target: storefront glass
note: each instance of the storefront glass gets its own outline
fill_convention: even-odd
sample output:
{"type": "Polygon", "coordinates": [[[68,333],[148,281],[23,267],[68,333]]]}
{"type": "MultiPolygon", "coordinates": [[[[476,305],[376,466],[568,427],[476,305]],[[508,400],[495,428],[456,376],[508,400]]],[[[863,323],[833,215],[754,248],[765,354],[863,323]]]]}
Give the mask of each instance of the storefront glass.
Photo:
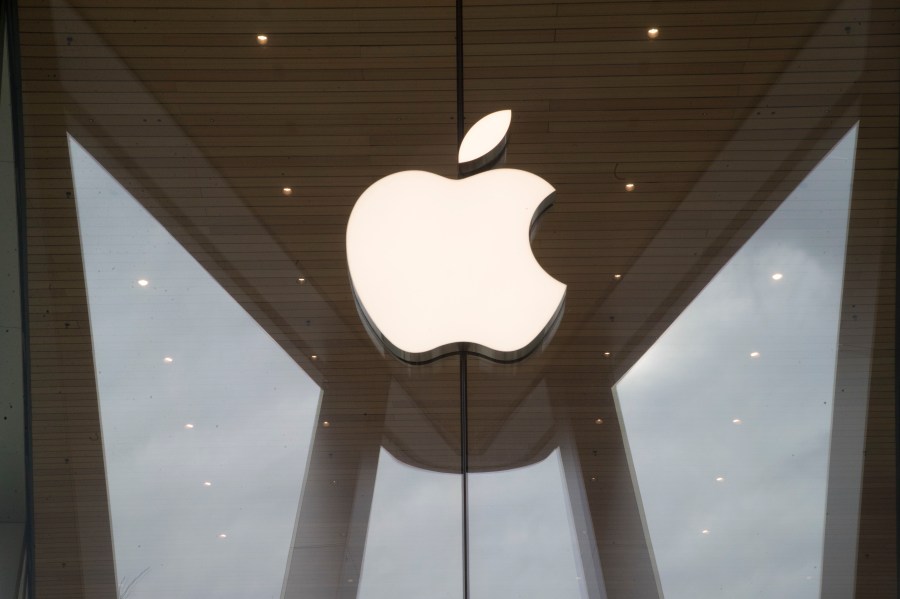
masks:
{"type": "MultiPolygon", "coordinates": [[[[35,533],[35,597],[515,598],[886,597],[896,588],[895,341],[899,13],[890,3],[812,0],[796,7],[772,2],[489,2],[441,3],[343,1],[243,3],[26,1],[19,4],[27,198],[35,533]],[[540,267],[567,287],[562,315],[528,357],[511,363],[455,353],[422,365],[404,362],[378,341],[351,283],[345,243],[348,218],[360,194],[382,177],[412,169],[457,179],[457,127],[504,108],[513,111],[503,165],[539,176],[556,190],[552,204],[527,234],[540,267]]],[[[462,289],[480,262],[440,266],[428,243],[452,237],[487,254],[483,222],[455,230],[415,231],[420,246],[393,248],[417,268],[404,281],[445,277],[462,289]]],[[[472,293],[492,300],[504,291],[483,282],[472,293]]]]}

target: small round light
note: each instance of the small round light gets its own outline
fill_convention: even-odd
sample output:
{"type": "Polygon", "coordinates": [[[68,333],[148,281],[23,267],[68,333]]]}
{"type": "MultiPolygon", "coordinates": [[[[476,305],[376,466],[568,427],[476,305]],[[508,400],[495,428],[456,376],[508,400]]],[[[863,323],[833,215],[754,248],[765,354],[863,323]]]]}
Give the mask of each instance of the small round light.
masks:
{"type": "Polygon", "coordinates": [[[210,487],[212,486],[212,482],[210,481],[204,481],[203,484],[204,487],[210,487]]]}
{"type": "Polygon", "coordinates": [[[754,351],[750,353],[750,357],[752,358],[756,358],[760,356],[760,352],[756,351],[754,351]]]}
{"type": "Polygon", "coordinates": [[[318,358],[318,356],[314,354],[309,357],[313,360],[317,360],[318,358]]]}
{"type": "Polygon", "coordinates": [[[322,424],[323,427],[327,428],[331,426],[331,424],[330,422],[326,420],[327,421],[323,421],[322,424]]]}
{"type": "Polygon", "coordinates": [[[282,191],[283,195],[288,196],[290,196],[292,193],[292,188],[290,187],[283,187],[282,191]]]}
{"type": "Polygon", "coordinates": [[[621,280],[622,276],[621,274],[614,274],[614,279],[619,280],[621,280]]]}
{"type": "Polygon", "coordinates": [[[268,39],[267,35],[261,34],[257,36],[257,40],[260,45],[266,45],[268,41],[268,39]]]}
{"type": "Polygon", "coordinates": [[[742,424],[742,420],[738,418],[736,418],[732,420],[732,423],[738,425],[742,424]]]}
{"type": "Polygon", "coordinates": [[[705,535],[709,535],[710,533],[711,532],[707,529],[703,529],[701,532],[701,534],[705,535]]]}
{"type": "Polygon", "coordinates": [[[185,430],[186,429],[192,429],[196,426],[195,425],[191,423],[188,423],[184,425],[185,430]]]}
{"type": "Polygon", "coordinates": [[[782,279],[783,278],[783,274],[781,273],[775,273],[772,275],[772,279],[776,281],[778,281],[782,279]]]}
{"type": "Polygon", "coordinates": [[[595,424],[600,425],[602,425],[604,422],[602,418],[598,418],[595,420],[595,424]]]}
{"type": "Polygon", "coordinates": [[[148,280],[144,279],[139,279],[137,282],[139,286],[144,287],[148,286],[149,282],[148,280]]]}
{"type": "Polygon", "coordinates": [[[603,352],[604,357],[609,357],[611,356],[611,352],[605,351],[607,352],[603,352]]]}
{"type": "Polygon", "coordinates": [[[592,476],[591,479],[592,482],[596,482],[597,478],[596,476],[592,476]]]}
{"type": "Polygon", "coordinates": [[[168,363],[169,364],[174,362],[172,361],[174,361],[172,357],[167,356],[163,358],[164,363],[168,363]]]}
{"type": "Polygon", "coordinates": [[[299,284],[304,284],[306,281],[307,280],[303,277],[299,277],[297,280],[299,284]]]}
{"type": "Polygon", "coordinates": [[[218,536],[218,538],[223,539],[227,538],[227,534],[223,533],[220,533],[218,536]]]}
{"type": "Polygon", "coordinates": [[[648,29],[647,34],[650,39],[655,39],[659,36],[659,31],[656,27],[648,29]]]}
{"type": "Polygon", "coordinates": [[[715,479],[716,482],[722,482],[725,480],[723,476],[717,476],[715,479]]]}
{"type": "Polygon", "coordinates": [[[625,190],[628,192],[634,191],[635,187],[634,183],[627,183],[625,186],[625,190]]]}

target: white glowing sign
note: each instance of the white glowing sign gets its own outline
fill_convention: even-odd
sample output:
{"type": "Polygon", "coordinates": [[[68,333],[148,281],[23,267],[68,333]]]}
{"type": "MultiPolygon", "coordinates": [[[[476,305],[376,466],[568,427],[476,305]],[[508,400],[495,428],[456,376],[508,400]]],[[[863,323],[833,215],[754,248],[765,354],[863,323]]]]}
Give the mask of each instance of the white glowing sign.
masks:
{"type": "Polygon", "coordinates": [[[398,357],[409,362],[422,362],[462,349],[502,361],[512,361],[528,355],[553,328],[562,312],[566,286],[543,271],[532,253],[529,236],[536,219],[552,202],[554,188],[535,174],[513,169],[487,170],[503,156],[511,111],[499,111],[482,119],[471,128],[459,150],[461,174],[479,173],[456,181],[423,171],[405,171],[382,178],[364,191],[353,209],[347,226],[347,252],[350,275],[357,303],[370,332],[398,357]]]}

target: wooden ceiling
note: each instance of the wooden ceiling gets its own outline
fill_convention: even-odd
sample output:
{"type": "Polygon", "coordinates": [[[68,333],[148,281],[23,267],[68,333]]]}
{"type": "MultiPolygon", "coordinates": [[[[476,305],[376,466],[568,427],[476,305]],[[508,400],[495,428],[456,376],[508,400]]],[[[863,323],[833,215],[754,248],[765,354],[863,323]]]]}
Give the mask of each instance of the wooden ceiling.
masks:
{"type": "MultiPolygon", "coordinates": [[[[346,271],[343,230],[356,197],[377,178],[410,167],[455,177],[456,119],[455,5],[449,2],[340,0],[247,2],[148,0],[24,0],[19,3],[25,133],[38,598],[115,597],[115,580],[88,316],[66,134],[71,134],[164,225],[325,390],[322,417],[335,424],[316,440],[285,589],[287,597],[354,597],[366,522],[353,517],[355,499],[374,484],[373,460],[382,444],[411,464],[453,472],[459,465],[458,367],[452,359],[413,369],[380,355],[358,321],[346,271]],[[356,482],[346,490],[326,484],[336,477],[356,482]]],[[[469,360],[471,468],[487,471],[531,463],[565,440],[572,477],[594,476],[587,498],[607,593],[612,598],[659,597],[610,389],[853,123],[860,121],[844,304],[859,301],[875,333],[861,340],[872,348],[856,578],[825,572],[824,597],[890,597],[896,586],[895,429],[895,316],[898,88],[900,6],[889,0],[757,0],[562,2],[485,0],[464,2],[466,124],[502,107],[514,110],[507,164],[540,174],[557,188],[557,203],[543,218],[533,248],[544,269],[568,285],[565,318],[546,349],[511,368],[469,360]],[[516,411],[538,384],[547,387],[547,405],[516,419],[516,411]],[[513,443],[494,444],[505,424],[513,427],[513,443]],[[647,39],[648,26],[661,29],[658,39],[647,39]]],[[[827,538],[826,557],[838,555],[853,539],[827,538]]],[[[845,311],[842,342],[858,331],[845,311]]],[[[844,360],[844,376],[860,378],[844,360]]]]}

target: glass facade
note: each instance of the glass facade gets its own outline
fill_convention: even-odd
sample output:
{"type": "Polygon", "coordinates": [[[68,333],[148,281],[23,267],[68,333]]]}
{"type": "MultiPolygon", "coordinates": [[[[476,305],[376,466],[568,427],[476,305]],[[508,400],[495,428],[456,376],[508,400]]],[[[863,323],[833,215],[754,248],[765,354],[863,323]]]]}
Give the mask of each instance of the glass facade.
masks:
{"type": "MultiPolygon", "coordinates": [[[[34,598],[448,598],[882,598],[896,594],[896,264],[900,9],[896,3],[858,0],[659,2],[337,1],[255,3],[23,0],[18,3],[16,52],[21,86],[27,241],[16,234],[10,69],[4,61],[2,108],[5,309],[3,461],[0,584],[24,595],[25,548],[33,542],[34,598]],[[466,327],[449,355],[418,365],[396,358],[373,323],[385,314],[426,339],[449,322],[517,322],[542,285],[483,276],[488,263],[507,274],[528,272],[492,240],[525,239],[541,269],[566,286],[561,319],[533,324],[548,332],[528,355],[507,364],[479,356],[480,332],[466,327]],[[397,210],[371,237],[388,247],[394,269],[365,283],[390,300],[370,315],[348,268],[348,221],[358,199],[379,180],[402,171],[421,171],[397,210]],[[488,171],[523,170],[553,186],[552,205],[542,214],[506,214],[459,208],[509,191],[488,189],[488,171]],[[460,134],[483,116],[506,108],[513,114],[501,164],[457,165],[460,134]],[[27,249],[27,313],[18,304],[18,250],[27,249]],[[403,215],[438,198],[447,212],[438,219],[403,215]],[[22,318],[27,318],[27,382],[20,376],[22,318]],[[33,474],[33,530],[28,530],[26,469],[33,474]],[[426,281],[443,290],[429,301],[426,281]]],[[[362,264],[377,254],[369,241],[353,250],[362,264]]]]}

